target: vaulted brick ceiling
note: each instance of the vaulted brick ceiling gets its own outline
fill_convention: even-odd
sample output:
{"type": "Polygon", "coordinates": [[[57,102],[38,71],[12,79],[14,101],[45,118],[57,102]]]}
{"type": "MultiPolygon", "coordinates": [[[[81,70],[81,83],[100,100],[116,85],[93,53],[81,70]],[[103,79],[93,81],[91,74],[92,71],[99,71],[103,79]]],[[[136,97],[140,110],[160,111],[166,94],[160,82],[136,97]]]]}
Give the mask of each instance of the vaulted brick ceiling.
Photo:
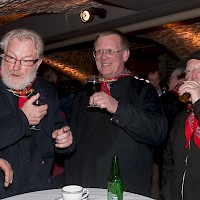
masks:
{"type": "Polygon", "coordinates": [[[143,31],[143,33],[142,34],[138,33],[139,36],[151,39],[166,47],[169,50],[174,53],[177,57],[182,58],[190,53],[199,49],[200,49],[200,18],[195,18],[195,19],[179,22],[167,24],[147,30],[143,31]]]}
{"type": "Polygon", "coordinates": [[[47,14],[55,13],[59,13],[63,12],[72,13],[79,12],[81,9],[86,8],[92,6],[96,6],[100,5],[96,2],[88,0],[37,0],[4,0],[0,2],[0,25],[28,16],[34,14],[38,14],[49,13],[47,14]]]}
{"type": "MultiPolygon", "coordinates": [[[[152,40],[152,45],[145,42],[143,43],[132,42],[132,49],[136,49],[145,48],[149,46],[158,44],[164,47],[175,55],[179,59],[200,48],[200,18],[195,18],[193,19],[187,20],[179,22],[167,24],[148,29],[144,29],[139,31],[128,32],[127,35],[130,36],[130,35],[152,40]]],[[[71,13],[79,12],[81,9],[93,6],[99,6],[101,1],[79,0],[48,0],[44,1],[38,0],[5,0],[0,2],[0,26],[12,21],[28,16],[35,15],[39,15],[45,13],[60,13],[64,12],[71,13]]],[[[83,80],[87,79],[88,74],[92,72],[94,65],[94,60],[92,56],[92,48],[86,48],[82,51],[77,49],[68,50],[60,50],[56,52],[48,53],[43,62],[49,64],[54,67],[55,62],[58,62],[61,70],[65,68],[69,71],[64,72],[71,78],[75,78],[79,77],[83,80]]],[[[155,50],[155,48],[151,48],[151,51],[155,50]]],[[[158,54],[158,52],[154,52],[158,54]]],[[[131,1],[128,2],[132,3],[131,1]]]]}

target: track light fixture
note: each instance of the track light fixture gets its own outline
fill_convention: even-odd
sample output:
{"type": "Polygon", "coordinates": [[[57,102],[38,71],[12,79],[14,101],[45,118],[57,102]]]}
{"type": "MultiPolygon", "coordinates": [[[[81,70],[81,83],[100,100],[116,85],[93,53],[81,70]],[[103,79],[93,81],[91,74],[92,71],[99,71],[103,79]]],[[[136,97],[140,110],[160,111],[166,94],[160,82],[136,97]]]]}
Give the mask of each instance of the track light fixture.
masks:
{"type": "Polygon", "coordinates": [[[92,8],[82,10],[80,14],[81,21],[85,23],[92,22],[94,18],[95,15],[99,16],[99,18],[105,18],[107,14],[107,11],[105,9],[101,8],[100,8],[90,7],[92,8]]]}

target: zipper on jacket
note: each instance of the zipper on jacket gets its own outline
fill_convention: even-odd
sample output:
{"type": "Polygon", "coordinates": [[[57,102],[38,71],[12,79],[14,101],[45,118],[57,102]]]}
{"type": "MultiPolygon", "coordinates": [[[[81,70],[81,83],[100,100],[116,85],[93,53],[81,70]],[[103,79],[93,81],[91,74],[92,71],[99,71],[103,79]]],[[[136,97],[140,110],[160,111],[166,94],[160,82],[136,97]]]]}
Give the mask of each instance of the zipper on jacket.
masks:
{"type": "MultiPolygon", "coordinates": [[[[184,185],[185,181],[186,173],[187,170],[185,168],[185,170],[182,177],[181,193],[181,199],[184,200],[184,185]]],[[[189,142],[188,151],[186,152],[188,152],[186,157],[185,160],[185,165],[187,169],[188,161],[188,155],[189,157],[188,153],[189,155],[190,145],[190,140],[189,142]]]]}
{"type": "Polygon", "coordinates": [[[184,185],[186,173],[186,171],[185,169],[182,179],[181,192],[181,199],[183,200],[184,198],[184,193],[183,195],[184,189],[184,185]]]}

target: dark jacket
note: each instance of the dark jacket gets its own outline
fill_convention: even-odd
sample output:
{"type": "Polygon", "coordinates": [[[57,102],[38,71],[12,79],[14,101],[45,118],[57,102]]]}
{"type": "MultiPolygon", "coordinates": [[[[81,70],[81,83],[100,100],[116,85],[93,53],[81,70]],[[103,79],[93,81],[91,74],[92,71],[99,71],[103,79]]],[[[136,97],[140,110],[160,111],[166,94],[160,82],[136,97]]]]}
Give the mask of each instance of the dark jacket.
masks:
{"type": "MultiPolygon", "coordinates": [[[[37,190],[46,189],[54,187],[54,183],[50,173],[54,157],[54,141],[51,135],[54,130],[66,125],[66,122],[62,120],[58,106],[58,102],[56,92],[52,86],[38,77],[33,86],[40,94],[44,94],[46,98],[46,102],[48,105],[48,113],[41,121],[40,125],[41,131],[31,131],[29,125],[28,121],[24,113],[18,107],[18,98],[8,91],[0,79],[0,152],[0,157],[1,157],[9,161],[13,169],[14,176],[13,183],[8,188],[4,188],[3,183],[4,177],[4,173],[0,170],[0,196],[1,198],[21,193],[37,190]]],[[[55,150],[65,153],[66,149],[62,150],[55,150]]],[[[68,149],[69,151],[73,150],[73,146],[68,149]]]]}
{"type": "MultiPolygon", "coordinates": [[[[171,91],[167,91],[160,96],[160,97],[162,105],[164,109],[165,115],[168,121],[168,136],[174,121],[176,117],[179,113],[187,108],[187,104],[182,102],[179,99],[179,95],[176,93],[171,91]]],[[[167,142],[167,138],[169,137],[166,137],[166,139],[163,143],[163,144],[159,146],[156,150],[154,154],[154,163],[155,163],[160,166],[159,167],[160,173],[162,172],[163,159],[163,155],[165,148],[166,150],[167,142]]]]}
{"type": "Polygon", "coordinates": [[[160,100],[155,88],[150,84],[132,77],[124,77],[111,84],[111,95],[119,101],[118,108],[115,114],[108,113],[105,109],[93,108],[88,108],[89,98],[85,90],[79,93],[75,99],[73,109],[71,121],[71,127],[76,139],[76,149],[75,154],[65,161],[65,184],[79,184],[85,187],[97,187],[106,188],[108,177],[110,173],[112,157],[114,155],[119,156],[120,169],[124,184],[124,190],[146,195],[150,195],[152,167],[152,159],[154,146],[161,144],[166,135],[167,127],[167,122],[162,112],[160,100]]]}
{"type": "MultiPolygon", "coordinates": [[[[189,110],[185,110],[179,115],[177,117],[173,125],[170,135],[169,142],[167,146],[167,150],[164,153],[164,160],[162,182],[161,199],[168,200],[199,200],[200,196],[200,150],[195,144],[192,137],[190,144],[190,148],[185,148],[186,141],[185,138],[185,122],[190,112],[189,110]]],[[[198,100],[193,106],[196,117],[200,122],[200,100],[198,100]]]]}
{"type": "Polygon", "coordinates": [[[161,98],[161,102],[163,106],[165,113],[165,115],[168,121],[168,130],[170,130],[174,121],[176,117],[179,113],[187,108],[187,104],[180,101],[179,99],[179,95],[176,93],[171,91],[167,91],[159,98],[161,98]]]}

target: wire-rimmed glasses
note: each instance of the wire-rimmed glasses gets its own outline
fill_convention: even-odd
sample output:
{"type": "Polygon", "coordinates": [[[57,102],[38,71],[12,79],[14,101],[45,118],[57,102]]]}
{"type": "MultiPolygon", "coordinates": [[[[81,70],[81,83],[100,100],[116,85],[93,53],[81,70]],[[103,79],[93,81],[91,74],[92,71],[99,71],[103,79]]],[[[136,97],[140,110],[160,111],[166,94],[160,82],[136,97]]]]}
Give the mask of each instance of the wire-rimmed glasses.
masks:
{"type": "Polygon", "coordinates": [[[119,50],[107,49],[98,49],[94,51],[93,52],[93,56],[98,59],[99,58],[101,58],[103,54],[104,53],[105,53],[107,57],[112,58],[114,58],[116,55],[118,53],[124,50],[124,49],[119,50]]]}

